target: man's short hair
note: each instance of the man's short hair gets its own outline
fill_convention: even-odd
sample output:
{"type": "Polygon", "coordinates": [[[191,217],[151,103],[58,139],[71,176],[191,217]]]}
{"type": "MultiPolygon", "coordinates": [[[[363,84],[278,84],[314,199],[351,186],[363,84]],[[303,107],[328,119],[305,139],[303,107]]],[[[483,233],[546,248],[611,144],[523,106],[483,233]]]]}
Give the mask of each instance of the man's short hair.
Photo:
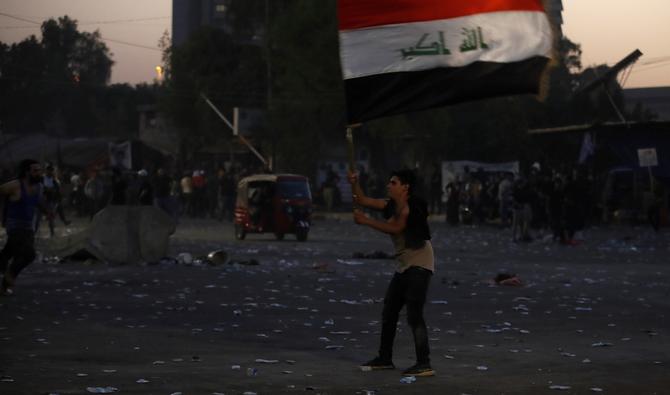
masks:
{"type": "Polygon", "coordinates": [[[416,176],[413,170],[407,169],[400,170],[396,170],[391,173],[391,177],[396,176],[402,184],[409,186],[409,194],[411,195],[414,190],[416,183],[416,176]]]}
{"type": "Polygon", "coordinates": [[[39,162],[35,160],[31,159],[24,159],[19,163],[18,170],[18,176],[20,179],[25,177],[29,172],[32,165],[37,164],[39,164],[39,162]]]}

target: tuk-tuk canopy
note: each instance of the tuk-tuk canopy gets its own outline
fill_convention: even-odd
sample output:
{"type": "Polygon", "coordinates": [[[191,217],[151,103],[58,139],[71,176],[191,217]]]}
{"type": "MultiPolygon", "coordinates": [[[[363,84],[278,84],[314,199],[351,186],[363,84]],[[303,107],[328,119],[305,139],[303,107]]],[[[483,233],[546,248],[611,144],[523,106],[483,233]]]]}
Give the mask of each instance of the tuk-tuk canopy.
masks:
{"type": "MultiPolygon", "coordinates": [[[[248,204],[248,200],[254,192],[254,190],[259,188],[259,184],[280,184],[282,189],[279,193],[286,198],[294,198],[307,199],[311,201],[311,192],[309,188],[309,179],[305,176],[294,174],[258,174],[245,177],[238,182],[237,191],[237,202],[238,206],[246,207],[248,204]]],[[[272,194],[278,192],[272,188],[272,194]]]]}

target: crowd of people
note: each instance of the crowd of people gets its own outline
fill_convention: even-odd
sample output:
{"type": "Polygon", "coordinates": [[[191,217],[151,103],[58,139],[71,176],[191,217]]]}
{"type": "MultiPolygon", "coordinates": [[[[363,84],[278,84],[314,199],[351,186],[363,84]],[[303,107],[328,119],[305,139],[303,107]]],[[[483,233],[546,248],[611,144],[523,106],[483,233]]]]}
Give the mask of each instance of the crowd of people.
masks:
{"type": "Polygon", "coordinates": [[[591,218],[593,210],[591,183],[584,172],[577,169],[563,173],[551,170],[542,172],[539,166],[533,166],[527,176],[508,173],[486,173],[482,172],[466,173],[459,179],[453,180],[446,185],[444,192],[431,188],[431,208],[434,214],[440,214],[443,207],[446,214],[446,221],[453,226],[462,223],[470,224],[497,223],[502,227],[511,227],[513,242],[528,242],[533,240],[530,229],[542,229],[551,230],[554,240],[566,244],[576,244],[575,234],[585,226],[585,219],[591,218]]]}
{"type": "MultiPolygon", "coordinates": [[[[157,168],[153,170],[142,169],[135,171],[118,168],[92,169],[79,171],[59,168],[48,163],[43,166],[44,170],[41,186],[45,200],[49,207],[48,212],[36,219],[38,228],[43,219],[47,222],[52,236],[58,217],[65,226],[71,222],[66,215],[91,219],[99,211],[108,205],[154,205],[163,210],[176,220],[181,217],[232,220],[234,213],[237,183],[243,177],[252,173],[242,166],[215,167],[205,170],[204,166],[181,171],[169,171],[163,168],[157,168]]],[[[1,173],[3,183],[16,177],[11,170],[6,170],[1,173]]]]}
{"type": "MultiPolygon", "coordinates": [[[[513,242],[528,242],[533,240],[533,230],[550,231],[556,241],[567,244],[576,244],[575,234],[585,226],[585,222],[594,217],[595,195],[592,182],[584,171],[577,169],[558,171],[533,165],[526,175],[500,172],[468,171],[443,183],[442,172],[437,168],[423,182],[419,180],[427,197],[430,213],[434,215],[445,215],[447,223],[452,225],[465,224],[498,224],[504,228],[511,228],[513,242]]],[[[52,236],[58,220],[66,225],[70,223],[68,216],[86,217],[90,219],[107,205],[155,205],[177,220],[181,218],[205,218],[228,221],[233,220],[238,180],[261,169],[248,170],[238,164],[231,166],[191,166],[186,170],[174,171],[161,168],[134,171],[117,168],[78,170],[61,169],[47,162],[44,166],[43,188],[45,198],[51,210],[40,222],[46,223],[52,236]]],[[[322,183],[313,188],[314,205],[325,211],[348,210],[348,205],[342,204],[339,175],[329,169],[322,183]]],[[[385,193],[385,180],[376,171],[359,168],[358,173],[361,187],[365,193],[382,197],[385,193]]],[[[1,175],[3,182],[11,179],[14,172],[5,170],[1,175]]]]}

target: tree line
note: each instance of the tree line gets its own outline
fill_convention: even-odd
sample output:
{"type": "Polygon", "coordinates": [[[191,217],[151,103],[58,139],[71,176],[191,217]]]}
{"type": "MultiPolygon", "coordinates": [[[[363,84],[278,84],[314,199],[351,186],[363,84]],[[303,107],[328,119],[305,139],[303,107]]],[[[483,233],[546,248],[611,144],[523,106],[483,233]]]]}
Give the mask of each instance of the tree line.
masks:
{"type": "MultiPolygon", "coordinates": [[[[65,16],[42,23],[41,38],[31,37],[12,45],[0,43],[0,126],[5,133],[21,133],[35,131],[76,135],[132,133],[137,130],[137,105],[156,102],[180,129],[183,149],[194,152],[213,143],[222,134],[223,124],[200,97],[203,92],[223,110],[231,112],[234,106],[266,110],[266,127],[255,135],[266,155],[274,154],[280,169],[312,174],[319,159],[336,144],[344,144],[345,107],[340,66],[335,0],[281,0],[265,1],[232,1],[229,10],[231,29],[204,27],[195,32],[181,45],[172,47],[167,36],[161,39],[165,76],[163,81],[144,85],[109,84],[112,56],[98,33],[78,32],[76,21],[65,16]]],[[[580,46],[564,37],[559,40],[555,65],[551,68],[547,96],[542,102],[531,96],[503,97],[396,116],[368,122],[362,130],[371,160],[382,164],[398,151],[408,165],[418,158],[425,162],[466,159],[492,161],[533,159],[546,143],[530,137],[527,129],[618,120],[614,107],[602,89],[579,95],[578,88],[602,73],[606,66],[582,68],[580,46]]],[[[553,147],[546,155],[560,159],[575,156],[575,141],[553,147]]],[[[615,104],[623,110],[622,87],[615,81],[608,81],[608,89],[615,104]]],[[[640,118],[649,117],[643,110],[628,116],[640,118]]]]}

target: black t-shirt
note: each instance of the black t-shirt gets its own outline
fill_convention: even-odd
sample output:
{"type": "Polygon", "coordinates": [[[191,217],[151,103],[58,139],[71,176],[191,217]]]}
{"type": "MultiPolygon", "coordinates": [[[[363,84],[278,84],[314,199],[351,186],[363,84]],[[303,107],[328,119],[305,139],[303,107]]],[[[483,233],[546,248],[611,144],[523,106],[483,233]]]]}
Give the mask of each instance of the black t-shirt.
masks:
{"type": "MultiPolygon", "coordinates": [[[[427,240],[431,239],[430,229],[427,222],[428,214],[428,207],[426,201],[418,197],[410,197],[408,201],[409,211],[406,227],[404,232],[405,240],[405,245],[407,248],[414,249],[422,248],[427,240]]],[[[394,215],[395,209],[395,201],[389,199],[383,211],[384,218],[389,219],[394,215]]]]}

